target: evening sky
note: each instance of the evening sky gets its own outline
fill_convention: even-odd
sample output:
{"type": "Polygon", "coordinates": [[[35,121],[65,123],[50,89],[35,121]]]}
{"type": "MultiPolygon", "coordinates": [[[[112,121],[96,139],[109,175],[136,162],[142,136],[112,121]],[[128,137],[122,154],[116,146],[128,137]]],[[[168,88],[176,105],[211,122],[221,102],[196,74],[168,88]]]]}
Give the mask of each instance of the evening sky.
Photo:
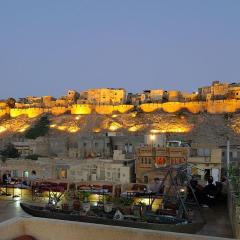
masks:
{"type": "Polygon", "coordinates": [[[0,8],[0,98],[5,98],[10,96],[19,97],[34,95],[45,95],[62,96],[69,88],[79,91],[90,88],[111,87],[123,87],[129,92],[136,92],[146,89],[162,88],[168,90],[178,89],[191,92],[196,91],[198,87],[208,85],[214,80],[220,80],[226,82],[237,82],[240,78],[240,0],[234,0],[129,0],[43,0],[39,1],[27,0],[1,0],[0,8]]]}

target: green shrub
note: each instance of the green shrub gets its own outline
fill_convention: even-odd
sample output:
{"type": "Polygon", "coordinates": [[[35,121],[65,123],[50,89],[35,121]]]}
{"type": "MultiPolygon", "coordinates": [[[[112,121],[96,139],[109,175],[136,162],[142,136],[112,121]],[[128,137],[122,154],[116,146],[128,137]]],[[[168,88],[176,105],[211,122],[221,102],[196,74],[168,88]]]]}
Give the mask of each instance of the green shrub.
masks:
{"type": "Polygon", "coordinates": [[[25,136],[28,139],[36,139],[37,137],[44,136],[48,133],[49,129],[49,126],[50,122],[47,116],[43,116],[38,120],[34,126],[26,131],[25,136]]]}
{"type": "Polygon", "coordinates": [[[32,154],[27,156],[26,155],[25,159],[35,160],[39,160],[37,159],[41,156],[36,154],[32,154]]]}
{"type": "Polygon", "coordinates": [[[7,145],[4,150],[1,151],[0,154],[3,161],[7,159],[5,158],[17,158],[21,155],[17,152],[19,151],[14,147],[14,145],[10,143],[10,144],[7,145]]]}

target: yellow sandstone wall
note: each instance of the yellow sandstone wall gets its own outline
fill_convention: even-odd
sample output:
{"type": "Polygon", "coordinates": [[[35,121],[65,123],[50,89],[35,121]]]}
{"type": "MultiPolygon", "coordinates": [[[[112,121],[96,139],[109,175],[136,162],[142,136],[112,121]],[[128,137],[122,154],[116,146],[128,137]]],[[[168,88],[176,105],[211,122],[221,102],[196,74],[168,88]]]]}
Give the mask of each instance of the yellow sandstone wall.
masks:
{"type": "Polygon", "coordinates": [[[114,106],[114,111],[118,111],[120,113],[127,113],[125,112],[129,111],[135,107],[132,105],[116,105],[118,106],[114,106]]]}
{"type": "Polygon", "coordinates": [[[114,110],[114,106],[112,105],[96,105],[95,108],[96,113],[101,114],[105,114],[109,115],[107,114],[112,114],[114,110]]]}
{"type": "Polygon", "coordinates": [[[91,114],[92,110],[92,106],[88,104],[76,104],[72,106],[71,110],[71,114],[91,114]]]}
{"type": "Polygon", "coordinates": [[[202,112],[206,110],[206,102],[187,102],[183,104],[185,105],[184,106],[189,112],[193,113],[197,113],[202,112]]]}
{"type": "Polygon", "coordinates": [[[4,109],[0,109],[0,117],[5,116],[3,115],[8,115],[9,113],[9,108],[2,108],[4,109]]]}
{"type": "Polygon", "coordinates": [[[51,114],[56,116],[66,113],[68,110],[68,108],[66,107],[52,107],[50,110],[50,112],[51,114]]]}
{"type": "MultiPolygon", "coordinates": [[[[140,108],[142,111],[147,113],[162,109],[164,112],[171,113],[177,112],[182,109],[186,109],[192,113],[197,113],[205,111],[211,114],[233,113],[240,110],[240,100],[232,99],[227,100],[220,100],[201,102],[167,102],[162,104],[158,103],[151,103],[141,104],[140,108]]],[[[112,114],[115,112],[124,113],[134,108],[134,105],[101,105],[79,104],[75,104],[70,108],[71,114],[91,114],[95,110],[96,113],[106,115],[112,114]]],[[[57,116],[58,115],[64,114],[70,109],[67,107],[63,107],[41,108],[34,107],[30,108],[11,108],[13,109],[5,108],[0,108],[0,117],[9,113],[12,118],[17,117],[21,115],[26,115],[30,118],[36,117],[44,113],[49,113],[57,116]]]]}
{"type": "Polygon", "coordinates": [[[167,103],[163,103],[162,106],[163,111],[169,113],[173,113],[178,111],[184,108],[184,103],[180,102],[165,102],[167,103]]]}
{"type": "Polygon", "coordinates": [[[22,109],[12,108],[14,109],[10,109],[10,117],[17,117],[22,115],[26,115],[30,118],[33,118],[38,116],[42,114],[43,112],[44,114],[44,109],[42,108],[30,108],[22,109]]]}
{"type": "Polygon", "coordinates": [[[152,103],[145,103],[147,104],[142,104],[140,105],[140,109],[144,112],[152,112],[158,110],[162,108],[162,104],[152,103]]]}
{"type": "Polygon", "coordinates": [[[208,101],[207,104],[207,111],[212,114],[228,113],[232,113],[237,111],[239,109],[240,105],[240,101],[238,100],[218,100],[214,101],[208,101]]]}

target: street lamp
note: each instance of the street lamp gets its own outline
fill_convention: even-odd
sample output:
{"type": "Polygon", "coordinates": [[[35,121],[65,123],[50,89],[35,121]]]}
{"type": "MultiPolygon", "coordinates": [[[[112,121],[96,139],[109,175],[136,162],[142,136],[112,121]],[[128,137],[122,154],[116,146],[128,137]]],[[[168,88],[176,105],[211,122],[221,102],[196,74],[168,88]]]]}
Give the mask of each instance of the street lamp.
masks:
{"type": "Polygon", "coordinates": [[[153,143],[155,139],[155,135],[151,134],[150,137],[152,147],[153,145],[153,143]]]}

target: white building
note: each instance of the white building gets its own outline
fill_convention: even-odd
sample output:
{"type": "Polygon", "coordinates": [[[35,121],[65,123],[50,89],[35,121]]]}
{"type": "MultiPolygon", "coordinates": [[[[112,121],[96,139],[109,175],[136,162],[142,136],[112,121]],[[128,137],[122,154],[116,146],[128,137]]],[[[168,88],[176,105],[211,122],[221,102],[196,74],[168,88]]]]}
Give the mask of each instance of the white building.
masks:
{"type": "Polygon", "coordinates": [[[119,183],[129,183],[132,181],[134,172],[134,160],[123,160],[103,159],[85,159],[70,165],[67,171],[67,180],[78,181],[109,181],[119,183]]]}

